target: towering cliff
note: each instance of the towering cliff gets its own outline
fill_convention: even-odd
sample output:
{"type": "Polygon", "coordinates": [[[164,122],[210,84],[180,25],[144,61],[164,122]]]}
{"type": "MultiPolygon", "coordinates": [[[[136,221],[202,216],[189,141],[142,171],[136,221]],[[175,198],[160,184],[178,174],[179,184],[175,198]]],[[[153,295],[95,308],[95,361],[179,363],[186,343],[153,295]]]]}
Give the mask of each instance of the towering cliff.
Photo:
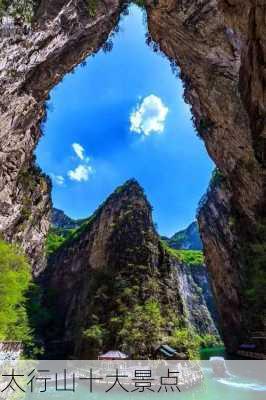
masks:
{"type": "MultiPolygon", "coordinates": [[[[249,340],[252,327],[265,332],[265,299],[261,282],[265,282],[263,251],[265,247],[265,84],[265,16],[266,12],[264,1],[216,0],[161,0],[157,1],[147,0],[144,4],[146,9],[149,33],[148,43],[155,42],[154,50],[160,50],[169,57],[173,64],[178,64],[185,87],[185,98],[191,104],[196,128],[204,141],[209,154],[223,175],[225,181],[218,187],[213,186],[199,216],[199,221],[208,267],[211,273],[221,317],[223,334],[228,348],[236,352],[241,342],[249,340]]],[[[104,45],[109,34],[117,24],[125,2],[116,0],[96,1],[91,9],[86,0],[42,0],[30,26],[1,27],[0,60],[0,160],[0,231],[7,239],[14,240],[19,239],[31,257],[35,273],[48,228],[47,217],[48,207],[40,208],[36,218],[30,223],[24,213],[23,198],[30,198],[32,194],[26,185],[18,197],[17,188],[18,177],[25,170],[31,171],[34,149],[40,137],[40,123],[45,114],[45,101],[53,86],[88,55],[94,53],[104,45]]],[[[48,192],[41,190],[44,198],[48,192]]],[[[38,193],[40,187],[33,189],[38,193]]]]}
{"type": "MultiPolygon", "coordinates": [[[[82,227],[56,251],[50,260],[46,276],[46,286],[54,292],[56,314],[61,316],[56,334],[50,340],[61,338],[63,343],[67,345],[64,355],[83,358],[96,356],[99,351],[118,348],[130,353],[136,357],[150,357],[155,347],[162,342],[175,343],[175,333],[182,329],[203,335],[209,334],[217,335],[217,330],[207,307],[200,283],[195,280],[197,265],[190,268],[168,252],[155,231],[152,220],[151,207],[137,181],[131,180],[118,188],[82,227]]],[[[188,353],[189,349],[183,345],[178,351],[188,353]]]]}

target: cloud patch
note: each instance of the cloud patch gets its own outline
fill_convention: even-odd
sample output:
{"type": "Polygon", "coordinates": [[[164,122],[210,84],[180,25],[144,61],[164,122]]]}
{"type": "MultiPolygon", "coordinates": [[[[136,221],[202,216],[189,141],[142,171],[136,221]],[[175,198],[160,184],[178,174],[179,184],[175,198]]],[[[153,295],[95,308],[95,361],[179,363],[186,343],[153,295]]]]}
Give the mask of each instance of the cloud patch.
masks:
{"type": "Polygon", "coordinates": [[[76,155],[80,160],[84,160],[85,156],[85,150],[82,145],[81,145],[78,143],[74,143],[73,142],[72,147],[76,155]]]}
{"type": "Polygon", "coordinates": [[[84,164],[80,164],[73,170],[68,171],[68,177],[73,181],[81,182],[85,182],[88,181],[93,172],[93,168],[89,165],[84,164]]]}
{"type": "Polygon", "coordinates": [[[131,113],[130,118],[130,131],[147,136],[153,133],[161,133],[164,131],[165,121],[169,110],[163,103],[160,97],[153,95],[149,95],[142,100],[137,106],[135,110],[131,113]]]}
{"type": "Polygon", "coordinates": [[[65,180],[63,176],[61,175],[56,175],[52,173],[50,175],[52,179],[53,183],[59,186],[62,186],[64,184],[65,180]]]}

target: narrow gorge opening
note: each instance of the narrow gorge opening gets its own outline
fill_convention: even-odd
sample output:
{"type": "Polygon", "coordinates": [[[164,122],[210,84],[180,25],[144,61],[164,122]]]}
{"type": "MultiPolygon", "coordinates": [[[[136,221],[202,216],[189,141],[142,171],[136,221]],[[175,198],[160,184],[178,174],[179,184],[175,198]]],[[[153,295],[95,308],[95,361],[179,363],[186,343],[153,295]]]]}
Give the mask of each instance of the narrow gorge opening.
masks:
{"type": "MultiPolygon", "coordinates": [[[[183,100],[183,88],[177,66],[169,61],[150,40],[147,32],[145,11],[132,4],[120,21],[119,25],[111,34],[101,51],[85,60],[52,91],[47,102],[47,118],[42,127],[44,135],[37,147],[37,162],[45,173],[49,175],[53,183],[52,197],[54,206],[50,231],[46,243],[47,258],[52,259],[69,243],[77,238],[97,215],[100,204],[108,204],[111,198],[105,199],[112,193],[134,192],[135,183],[140,184],[153,207],[153,217],[164,251],[188,267],[187,271],[180,275],[178,290],[186,309],[186,317],[200,339],[192,339],[205,348],[221,344],[217,329],[218,319],[203,258],[202,245],[196,220],[198,202],[207,189],[214,167],[200,138],[196,135],[189,106],[183,100]],[[205,316],[204,306],[209,310],[205,316]]],[[[100,340],[102,324],[91,321],[84,331],[92,342],[100,340]]],[[[96,353],[87,353],[79,343],[79,356],[97,357],[96,353]]],[[[188,332],[180,329],[176,336],[185,335],[184,341],[188,340],[188,332]]],[[[97,281],[97,291],[101,286],[101,282],[97,281]]],[[[146,352],[137,356],[152,355],[146,352]]],[[[143,312],[148,314],[151,310],[147,308],[143,312]]],[[[101,350],[106,350],[106,343],[101,350]]],[[[188,346],[183,343],[182,348],[188,346]]]]}
{"type": "Polygon", "coordinates": [[[69,75],[65,76],[62,82],[52,90],[47,106],[47,120],[43,126],[44,135],[37,147],[37,161],[41,168],[53,179],[53,204],[74,219],[87,218],[105,199],[115,188],[131,178],[137,179],[145,191],[154,208],[154,218],[161,235],[170,237],[194,221],[199,200],[206,191],[214,166],[205,149],[204,144],[195,133],[189,107],[183,99],[183,86],[178,74],[178,68],[171,65],[167,58],[145,43],[148,39],[144,12],[136,6],[130,6],[129,15],[123,17],[118,29],[111,36],[105,44],[103,49],[93,57],[89,57],[69,75]]]}

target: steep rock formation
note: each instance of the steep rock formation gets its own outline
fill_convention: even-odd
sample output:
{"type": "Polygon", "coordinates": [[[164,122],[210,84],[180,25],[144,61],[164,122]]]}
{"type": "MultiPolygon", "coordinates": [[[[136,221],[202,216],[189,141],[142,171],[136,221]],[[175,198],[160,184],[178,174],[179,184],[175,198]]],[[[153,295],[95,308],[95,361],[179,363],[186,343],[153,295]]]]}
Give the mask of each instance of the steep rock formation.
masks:
{"type": "MultiPolygon", "coordinates": [[[[218,299],[223,331],[227,347],[232,351],[236,351],[240,342],[247,337],[253,320],[246,308],[250,308],[242,287],[249,264],[243,253],[247,241],[255,248],[260,238],[254,234],[265,218],[265,62],[266,55],[265,42],[265,5],[263,1],[217,0],[161,0],[157,1],[147,0],[148,26],[151,38],[159,49],[180,66],[182,79],[185,85],[185,98],[191,104],[196,126],[213,160],[226,178],[227,185],[211,192],[199,218],[208,266],[211,271],[215,292],[218,299]],[[236,220],[234,228],[230,222],[232,212],[236,220]],[[234,307],[233,313],[229,313],[230,307],[234,307]],[[206,225],[208,220],[212,228],[206,225]]],[[[110,32],[117,23],[123,1],[113,0],[98,1],[94,10],[88,10],[85,0],[42,0],[33,29],[21,31],[16,37],[3,37],[0,44],[0,81],[1,85],[0,120],[0,230],[6,237],[16,239],[16,234],[12,235],[12,226],[17,215],[22,213],[23,205],[16,194],[19,172],[31,164],[34,149],[40,136],[39,124],[45,114],[44,104],[50,90],[63,76],[88,55],[98,50],[106,40],[110,32]]],[[[24,219],[18,231],[29,254],[36,254],[35,263],[44,239],[44,230],[39,236],[39,241],[25,240],[26,232],[34,228],[24,219]]],[[[262,316],[256,323],[256,329],[265,330],[265,320],[262,316]]],[[[264,309],[256,304],[256,315],[262,315],[264,309]]],[[[37,227],[47,217],[45,213],[36,222],[37,227]]],[[[25,188],[25,196],[29,195],[25,188]]]]}
{"type": "MultiPolygon", "coordinates": [[[[15,183],[15,190],[9,204],[5,202],[0,202],[1,206],[1,211],[4,218],[1,221],[7,225],[5,232],[5,239],[11,241],[15,241],[21,244],[25,250],[30,260],[33,260],[34,270],[34,275],[38,275],[46,266],[46,260],[43,251],[43,239],[46,235],[49,225],[51,197],[51,183],[49,178],[36,166],[34,162],[29,161],[20,172],[15,183]]],[[[7,179],[12,172],[9,168],[7,171],[7,179]]],[[[8,184],[12,181],[8,179],[8,184]]],[[[10,154],[10,160],[13,157],[10,154]]]]}
{"type": "Polygon", "coordinates": [[[178,249],[198,250],[202,250],[203,248],[202,242],[200,236],[198,224],[195,220],[187,228],[176,233],[170,238],[167,238],[163,237],[162,239],[166,241],[171,248],[178,249]]]}
{"type": "MultiPolygon", "coordinates": [[[[68,240],[55,254],[51,259],[46,274],[46,286],[53,292],[56,299],[55,310],[60,319],[58,329],[51,341],[62,337],[62,343],[67,344],[64,355],[83,358],[97,356],[97,351],[117,348],[144,357],[151,356],[151,349],[149,345],[149,338],[139,347],[137,339],[132,338],[132,343],[128,342],[133,333],[128,332],[128,338],[123,336],[130,317],[134,318],[151,301],[159,307],[163,320],[161,329],[163,333],[154,338],[153,346],[168,338],[177,327],[191,327],[200,334],[218,334],[205,301],[202,282],[197,283],[192,270],[167,252],[154,229],[151,213],[151,208],[141,188],[136,181],[129,181],[114,192],[72,239],[68,240]],[[101,340],[100,349],[98,343],[93,345],[86,337],[86,332],[91,334],[96,332],[109,332],[101,340]]],[[[154,322],[150,319],[151,328],[154,322]]]]}
{"type": "Polygon", "coordinates": [[[61,210],[54,208],[52,210],[51,225],[53,228],[70,229],[78,228],[82,223],[82,220],[78,221],[79,220],[75,220],[69,217],[61,210]]]}
{"type": "Polygon", "coordinates": [[[247,271],[252,268],[244,252],[247,244],[255,249],[257,244],[261,244],[265,239],[257,234],[257,227],[265,217],[265,61],[266,53],[264,44],[266,8],[262,2],[231,0],[233,1],[173,1],[161,0],[157,7],[150,6],[148,13],[148,24],[151,37],[158,48],[179,65],[185,89],[185,98],[191,105],[196,127],[207,148],[208,152],[225,178],[224,183],[217,188],[213,185],[199,215],[199,223],[205,250],[206,260],[211,275],[219,309],[225,343],[229,351],[236,352],[240,344],[252,342],[251,330],[265,331],[265,298],[258,306],[255,299],[250,304],[245,289],[248,284],[247,271]]]}
{"type": "Polygon", "coordinates": [[[35,214],[34,225],[28,218],[32,211],[29,205],[25,216],[23,199],[30,199],[32,194],[30,188],[26,185],[18,192],[17,182],[21,173],[28,169],[30,175],[34,156],[34,150],[41,135],[40,123],[46,115],[45,102],[52,87],[58,83],[62,77],[87,56],[97,51],[105,42],[110,32],[117,23],[121,9],[118,0],[111,0],[107,2],[98,4],[97,10],[89,10],[85,1],[60,1],[46,0],[40,2],[40,6],[33,25],[29,30],[17,25],[4,28],[0,25],[1,40],[0,45],[0,156],[1,163],[0,170],[0,231],[6,239],[21,242],[33,265],[34,274],[38,275],[40,260],[43,256],[43,249],[45,238],[49,228],[50,211],[48,206],[46,188],[35,188],[37,196],[39,190],[43,190],[43,202],[47,204],[43,208],[39,207],[39,214],[35,214]]]}

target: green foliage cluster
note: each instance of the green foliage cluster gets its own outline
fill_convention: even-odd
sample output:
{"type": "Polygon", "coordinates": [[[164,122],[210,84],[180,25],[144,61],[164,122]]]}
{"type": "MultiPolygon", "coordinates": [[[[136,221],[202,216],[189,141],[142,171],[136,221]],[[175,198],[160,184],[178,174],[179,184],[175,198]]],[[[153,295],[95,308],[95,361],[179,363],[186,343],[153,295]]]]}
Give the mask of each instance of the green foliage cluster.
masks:
{"type": "MultiPolygon", "coordinates": [[[[152,297],[143,302],[138,299],[133,299],[137,289],[127,287],[124,291],[120,298],[117,298],[115,302],[119,307],[120,312],[115,314],[108,320],[103,323],[95,323],[83,332],[83,336],[91,347],[94,349],[96,355],[104,348],[108,348],[106,345],[112,336],[115,335],[115,341],[122,350],[128,353],[135,359],[142,358],[153,357],[155,346],[159,344],[163,341],[170,339],[165,331],[169,316],[162,312],[162,308],[158,300],[152,297]],[[126,296],[132,296],[131,300],[126,296]]],[[[106,295],[101,292],[101,295],[106,295]]]]}
{"type": "Polygon", "coordinates": [[[31,285],[31,276],[30,267],[25,257],[17,246],[8,244],[2,240],[0,242],[0,340],[14,340],[27,341],[31,340],[32,333],[30,327],[26,307],[27,299],[26,295],[31,285]]]}
{"type": "Polygon", "coordinates": [[[169,254],[177,259],[181,262],[190,266],[200,266],[204,264],[204,256],[202,251],[196,250],[177,250],[172,248],[168,246],[166,242],[162,240],[161,242],[163,246],[163,247],[169,254]]]}
{"type": "Polygon", "coordinates": [[[55,228],[51,227],[49,231],[48,235],[47,235],[45,247],[47,256],[49,256],[56,252],[65,242],[74,236],[77,229],[69,229],[55,228]]]}
{"type": "MultiPolygon", "coordinates": [[[[120,349],[136,359],[153,358],[155,348],[162,343],[169,343],[173,341],[172,335],[180,329],[184,331],[188,330],[185,322],[182,318],[177,316],[178,305],[163,304],[159,283],[155,277],[147,275],[147,266],[127,266],[127,271],[115,272],[107,268],[103,271],[94,271],[89,289],[91,294],[87,312],[90,317],[85,324],[82,334],[86,347],[90,349],[92,358],[103,352],[115,347],[120,349]],[[109,285],[111,279],[113,284],[109,285]]],[[[178,342],[178,351],[182,350],[189,356],[196,353],[199,343],[197,335],[190,331],[190,341],[178,342]]]]}
{"type": "Polygon", "coordinates": [[[202,349],[209,349],[217,347],[222,345],[221,340],[217,336],[210,334],[202,335],[196,334],[192,329],[184,328],[176,329],[173,333],[169,340],[169,344],[174,348],[178,349],[185,353],[188,351],[188,355],[190,359],[199,359],[199,354],[202,349]]]}
{"type": "Polygon", "coordinates": [[[199,266],[204,264],[204,256],[202,251],[192,250],[174,250],[176,251],[176,255],[179,257],[182,262],[190,266],[199,266]]]}
{"type": "Polygon", "coordinates": [[[217,336],[210,334],[200,335],[200,345],[202,349],[208,348],[208,349],[222,346],[222,342],[220,338],[217,336]]]}
{"type": "Polygon", "coordinates": [[[6,15],[9,15],[17,18],[18,17],[22,19],[23,21],[28,23],[32,22],[37,7],[39,3],[39,0],[0,0],[0,17],[2,17],[6,15]]]}
{"type": "Polygon", "coordinates": [[[201,343],[201,339],[199,335],[196,334],[191,330],[187,328],[184,328],[180,329],[175,329],[173,333],[169,339],[169,345],[176,349],[180,352],[182,352],[186,354],[188,351],[188,355],[189,359],[198,359],[199,351],[201,343]]]}
{"type": "Polygon", "coordinates": [[[25,256],[20,248],[16,245],[12,245],[0,239],[0,340],[5,341],[22,341],[24,349],[23,357],[34,359],[40,356],[43,352],[42,346],[38,338],[38,332],[51,316],[42,304],[42,295],[41,290],[32,280],[31,268],[25,256]]]}
{"type": "Polygon", "coordinates": [[[217,167],[213,170],[210,183],[210,187],[214,187],[219,185],[224,179],[224,176],[220,170],[217,167]]]}
{"type": "Polygon", "coordinates": [[[154,346],[162,341],[165,335],[166,317],[162,315],[160,303],[156,300],[151,298],[143,304],[136,304],[131,311],[126,312],[122,322],[122,327],[118,333],[118,334],[125,349],[129,349],[130,352],[135,352],[134,357],[136,358],[146,356],[152,356],[154,350],[154,346]]]}
{"type": "Polygon", "coordinates": [[[90,17],[94,17],[96,14],[97,5],[99,1],[100,0],[86,0],[86,2],[88,13],[90,17]]]}
{"type": "Polygon", "coordinates": [[[62,235],[58,234],[56,229],[55,228],[51,228],[46,239],[46,243],[45,245],[47,257],[51,255],[64,243],[65,239],[62,235]]]}

